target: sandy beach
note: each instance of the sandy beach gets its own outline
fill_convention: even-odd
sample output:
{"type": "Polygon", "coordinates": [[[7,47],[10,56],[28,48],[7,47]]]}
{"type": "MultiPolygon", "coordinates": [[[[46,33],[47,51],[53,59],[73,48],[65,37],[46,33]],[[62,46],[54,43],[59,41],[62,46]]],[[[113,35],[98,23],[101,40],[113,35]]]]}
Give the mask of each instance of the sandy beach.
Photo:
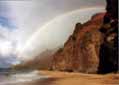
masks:
{"type": "Polygon", "coordinates": [[[46,78],[32,81],[33,82],[27,82],[16,84],[14,85],[119,85],[119,74],[112,74],[114,73],[110,74],[103,75],[91,74],[75,73],[62,72],[54,71],[41,71],[39,72],[40,76],[41,74],[45,76],[47,76],[50,78],[46,78]]]}
{"type": "Polygon", "coordinates": [[[51,76],[52,77],[50,78],[55,80],[51,83],[53,84],[47,84],[50,85],[119,85],[119,74],[110,74],[104,75],[90,74],[75,73],[61,72],[56,72],[44,71],[40,71],[41,74],[42,72],[42,74],[51,76]]]}

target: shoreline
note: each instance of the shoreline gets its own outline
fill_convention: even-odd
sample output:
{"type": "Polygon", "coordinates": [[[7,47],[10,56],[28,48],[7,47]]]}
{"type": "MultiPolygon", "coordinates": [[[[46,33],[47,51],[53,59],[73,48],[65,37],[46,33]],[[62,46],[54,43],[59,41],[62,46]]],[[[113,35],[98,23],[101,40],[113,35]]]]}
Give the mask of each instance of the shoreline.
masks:
{"type": "Polygon", "coordinates": [[[23,83],[18,82],[20,83],[8,84],[9,85],[119,85],[119,73],[116,74],[112,73],[103,75],[99,74],[88,74],[80,73],[70,72],[66,72],[54,71],[40,70],[42,71],[38,71],[36,72],[39,77],[41,76],[41,78],[39,79],[29,81],[21,82],[23,83]],[[47,76],[43,78],[42,77],[42,76],[47,76]]]}
{"type": "MultiPolygon", "coordinates": [[[[112,85],[119,85],[119,73],[115,74],[112,73],[103,75],[99,74],[91,74],[77,73],[72,72],[68,73],[70,72],[65,72],[51,71],[40,71],[40,74],[46,75],[51,77],[49,78],[56,80],[51,83],[54,83],[50,85],[73,85],[73,84],[76,85],[109,85],[107,84],[112,85]]],[[[49,85],[51,84],[47,84],[49,85]]]]}

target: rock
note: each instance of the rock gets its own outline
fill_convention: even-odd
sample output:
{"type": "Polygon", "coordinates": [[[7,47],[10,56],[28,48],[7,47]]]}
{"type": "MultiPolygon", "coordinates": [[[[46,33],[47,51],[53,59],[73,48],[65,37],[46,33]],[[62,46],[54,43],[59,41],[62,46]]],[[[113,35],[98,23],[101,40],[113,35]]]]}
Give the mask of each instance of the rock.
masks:
{"type": "Polygon", "coordinates": [[[53,56],[54,57],[52,62],[53,62],[51,67],[52,67],[53,70],[68,71],[70,72],[75,71],[89,73],[96,73],[98,69],[99,61],[99,53],[100,45],[102,41],[102,36],[100,32],[98,30],[100,27],[101,26],[104,14],[103,13],[101,14],[96,14],[96,15],[92,17],[93,18],[86,23],[82,24],[79,24],[81,23],[76,24],[75,30],[74,30],[73,34],[72,34],[64,45],[64,47],[58,50],[53,56]]]}
{"type": "Polygon", "coordinates": [[[70,72],[75,71],[86,73],[102,73],[117,72],[118,70],[118,12],[118,1],[116,0],[105,0],[107,1],[107,5],[106,9],[107,11],[105,15],[103,14],[97,14],[92,17],[89,21],[83,24],[77,23],[74,31],[73,34],[72,34],[64,45],[64,47],[58,50],[53,56],[51,67],[53,70],[68,71],[70,72]]]}
{"type": "Polygon", "coordinates": [[[102,73],[117,72],[118,70],[118,0],[106,0],[107,2],[107,8],[106,6],[107,12],[105,16],[104,15],[104,20],[102,28],[99,30],[103,33],[104,37],[104,41],[101,45],[100,54],[100,60],[98,73],[102,73]]]}

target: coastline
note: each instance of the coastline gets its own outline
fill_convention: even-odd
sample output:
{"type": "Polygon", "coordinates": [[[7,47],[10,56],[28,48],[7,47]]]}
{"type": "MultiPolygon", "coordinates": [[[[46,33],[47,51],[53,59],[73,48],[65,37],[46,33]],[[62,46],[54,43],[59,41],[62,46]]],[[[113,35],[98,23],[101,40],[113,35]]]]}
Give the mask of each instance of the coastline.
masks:
{"type": "Polygon", "coordinates": [[[50,85],[119,85],[119,72],[118,74],[114,74],[114,73],[104,75],[94,74],[90,74],[76,73],[71,72],[73,73],[64,72],[52,71],[40,71],[40,74],[46,75],[51,77],[48,79],[53,79],[52,84],[51,84],[50,83],[46,85],[50,85]]]}
{"type": "Polygon", "coordinates": [[[101,75],[97,74],[88,74],[72,72],[67,72],[51,71],[44,70],[38,71],[39,70],[26,74],[17,74],[15,77],[13,76],[15,78],[13,82],[9,83],[1,84],[0,82],[0,85],[119,85],[119,73],[116,74],[112,73],[103,75],[99,74],[101,75]]]}

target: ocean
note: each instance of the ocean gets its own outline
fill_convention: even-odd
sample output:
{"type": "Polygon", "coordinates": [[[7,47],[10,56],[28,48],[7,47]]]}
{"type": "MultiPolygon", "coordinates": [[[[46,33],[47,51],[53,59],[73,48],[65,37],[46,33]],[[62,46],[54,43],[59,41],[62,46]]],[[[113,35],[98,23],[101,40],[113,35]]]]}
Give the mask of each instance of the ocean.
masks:
{"type": "Polygon", "coordinates": [[[47,76],[42,75],[38,72],[40,71],[35,71],[37,70],[29,72],[15,73],[11,73],[3,72],[5,73],[0,73],[0,85],[23,85],[21,84],[26,83],[38,80],[42,79],[46,79],[49,77],[47,76]]]}

